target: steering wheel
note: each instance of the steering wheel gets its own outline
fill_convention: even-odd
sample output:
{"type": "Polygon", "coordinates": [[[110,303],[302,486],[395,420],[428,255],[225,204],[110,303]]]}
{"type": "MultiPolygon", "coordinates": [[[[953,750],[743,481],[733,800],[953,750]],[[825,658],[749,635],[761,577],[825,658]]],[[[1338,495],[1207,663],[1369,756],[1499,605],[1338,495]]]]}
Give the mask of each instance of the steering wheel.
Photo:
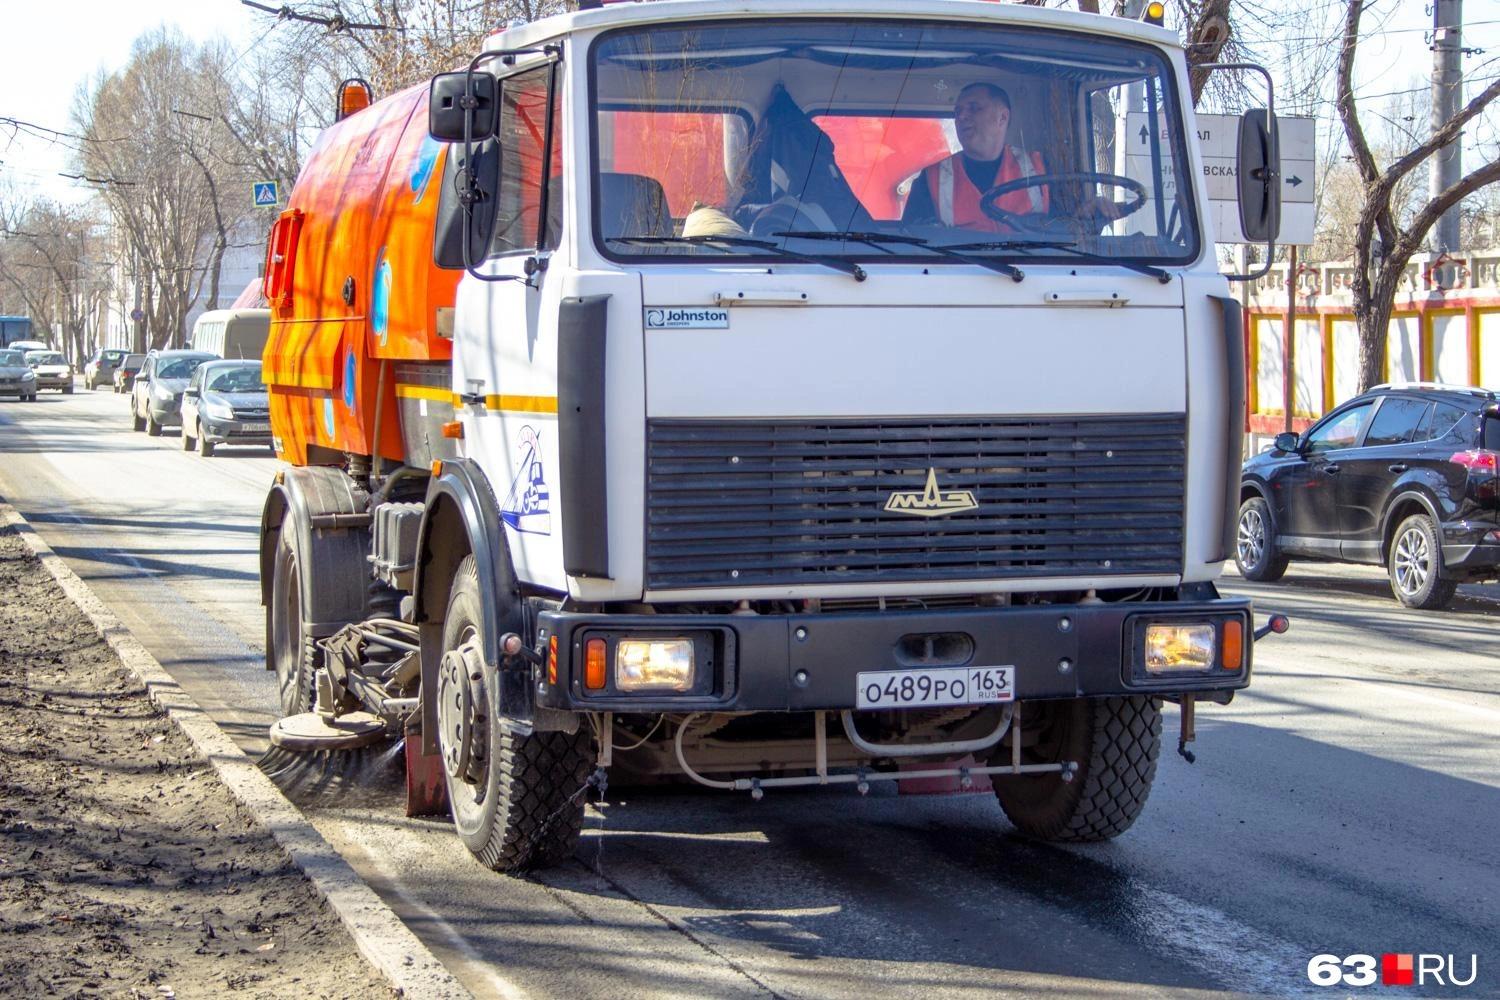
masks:
{"type": "Polygon", "coordinates": [[[999,207],[998,200],[1008,194],[1029,188],[1068,183],[1083,183],[1102,184],[1124,189],[1133,199],[1116,205],[1120,211],[1118,218],[1123,218],[1141,209],[1148,198],[1144,185],[1135,179],[1121,175],[1098,172],[1080,171],[1054,174],[1035,174],[1000,183],[982,194],[979,201],[980,209],[988,218],[1003,223],[1018,232],[1042,235],[1050,231],[1046,221],[1035,221],[1035,213],[1015,213],[999,207]]]}

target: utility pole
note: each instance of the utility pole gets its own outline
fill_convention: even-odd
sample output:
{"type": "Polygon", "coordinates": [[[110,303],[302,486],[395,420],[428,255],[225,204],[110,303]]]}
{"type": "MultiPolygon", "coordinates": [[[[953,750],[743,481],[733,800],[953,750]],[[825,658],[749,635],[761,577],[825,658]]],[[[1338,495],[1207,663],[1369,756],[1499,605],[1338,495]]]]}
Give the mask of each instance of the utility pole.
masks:
{"type": "MultiPolygon", "coordinates": [[[[1456,117],[1461,107],[1462,0],[1432,0],[1434,21],[1432,49],[1434,56],[1431,99],[1431,125],[1434,133],[1456,117]]],[[[1431,161],[1429,180],[1429,195],[1434,198],[1462,178],[1461,139],[1456,138],[1452,143],[1438,150],[1431,161]]],[[[1461,206],[1456,204],[1439,220],[1433,230],[1433,246],[1437,253],[1453,253],[1459,251],[1461,206]]]]}

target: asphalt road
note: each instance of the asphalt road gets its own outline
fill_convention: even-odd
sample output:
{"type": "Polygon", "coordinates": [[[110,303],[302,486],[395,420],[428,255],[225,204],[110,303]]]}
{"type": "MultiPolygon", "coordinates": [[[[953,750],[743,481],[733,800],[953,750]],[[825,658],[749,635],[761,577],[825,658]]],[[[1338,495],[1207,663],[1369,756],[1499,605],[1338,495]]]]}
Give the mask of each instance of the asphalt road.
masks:
{"type": "MultiPolygon", "coordinates": [[[[1174,754],[1177,715],[1169,708],[1160,774],[1143,818],[1111,844],[1060,849],[1021,841],[989,795],[919,796],[843,791],[773,792],[763,801],[713,791],[640,794],[593,809],[575,862],[531,880],[501,878],[473,863],[442,820],[408,820],[389,791],[308,809],[323,832],[478,996],[700,996],[875,997],[1282,995],[1356,995],[1377,990],[1315,988],[1305,972],[1314,954],[1431,953],[1478,956],[1479,980],[1464,989],[1427,984],[1420,994],[1500,997],[1500,749],[1500,587],[1466,587],[1450,613],[1399,610],[1377,569],[1295,566],[1283,584],[1261,587],[1230,578],[1224,587],[1293,617],[1293,632],[1257,646],[1255,685],[1231,706],[1200,709],[1196,765],[1174,754]]],[[[263,665],[255,547],[260,505],[277,462],[263,453],[183,454],[179,439],[131,433],[124,397],[83,392],[23,404],[0,399],[0,488],[226,730],[250,750],[262,748],[277,696],[263,665]]]]}

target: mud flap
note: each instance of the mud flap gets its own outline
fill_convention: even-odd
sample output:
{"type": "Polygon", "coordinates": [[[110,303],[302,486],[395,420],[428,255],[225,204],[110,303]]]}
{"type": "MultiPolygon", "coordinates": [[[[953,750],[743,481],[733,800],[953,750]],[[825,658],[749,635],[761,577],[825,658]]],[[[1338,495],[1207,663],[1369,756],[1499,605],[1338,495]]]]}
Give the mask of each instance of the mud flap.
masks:
{"type": "Polygon", "coordinates": [[[438,815],[447,815],[449,811],[442,759],[439,754],[423,755],[422,742],[418,734],[409,732],[405,741],[406,789],[406,817],[438,815]]]}

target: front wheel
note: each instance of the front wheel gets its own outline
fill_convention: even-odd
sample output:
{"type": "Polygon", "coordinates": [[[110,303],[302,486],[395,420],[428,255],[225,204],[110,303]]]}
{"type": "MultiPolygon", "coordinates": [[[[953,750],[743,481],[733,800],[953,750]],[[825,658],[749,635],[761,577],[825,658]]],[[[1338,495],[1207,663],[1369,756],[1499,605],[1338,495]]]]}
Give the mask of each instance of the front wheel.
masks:
{"type": "Polygon", "coordinates": [[[181,437],[181,447],[184,452],[193,450],[194,442],[194,438],[187,434],[187,426],[184,421],[181,437]]]}
{"type": "MultiPolygon", "coordinates": [[[[1024,764],[1076,762],[1079,768],[1070,782],[1053,773],[1009,777],[1002,774],[993,777],[994,791],[1006,816],[1023,834],[1040,840],[1064,842],[1095,842],[1111,839],[1128,830],[1144,808],[1156,771],[1161,739],[1160,701],[1148,696],[1132,696],[1028,703],[1021,714],[1024,764]]],[[[1010,750],[1002,744],[990,762],[994,765],[1009,764],[1010,750]]]]}
{"type": "Polygon", "coordinates": [[[201,425],[198,426],[197,446],[199,455],[203,457],[209,457],[214,454],[215,446],[203,433],[201,425]]]}
{"type": "Polygon", "coordinates": [[[1457,580],[1442,578],[1443,563],[1440,537],[1433,519],[1424,513],[1407,517],[1398,527],[1388,552],[1387,567],[1393,592],[1399,601],[1407,607],[1426,610],[1444,609],[1450,604],[1456,592],[1457,580]]]}
{"type": "Polygon", "coordinates": [[[1269,508],[1265,500],[1257,496],[1246,500],[1240,507],[1237,524],[1235,559],[1238,570],[1245,579],[1257,582],[1274,582],[1284,575],[1288,566],[1288,559],[1280,550],[1276,540],[1269,508]]]}
{"type": "Polygon", "coordinates": [[[569,857],[576,846],[584,814],[583,794],[591,759],[589,730],[582,726],[577,733],[541,732],[522,737],[501,724],[497,672],[487,661],[483,645],[480,589],[475,558],[470,554],[456,571],[443,630],[443,652],[437,687],[438,742],[453,819],[461,841],[486,867],[503,872],[517,872],[554,865],[569,857]]]}

